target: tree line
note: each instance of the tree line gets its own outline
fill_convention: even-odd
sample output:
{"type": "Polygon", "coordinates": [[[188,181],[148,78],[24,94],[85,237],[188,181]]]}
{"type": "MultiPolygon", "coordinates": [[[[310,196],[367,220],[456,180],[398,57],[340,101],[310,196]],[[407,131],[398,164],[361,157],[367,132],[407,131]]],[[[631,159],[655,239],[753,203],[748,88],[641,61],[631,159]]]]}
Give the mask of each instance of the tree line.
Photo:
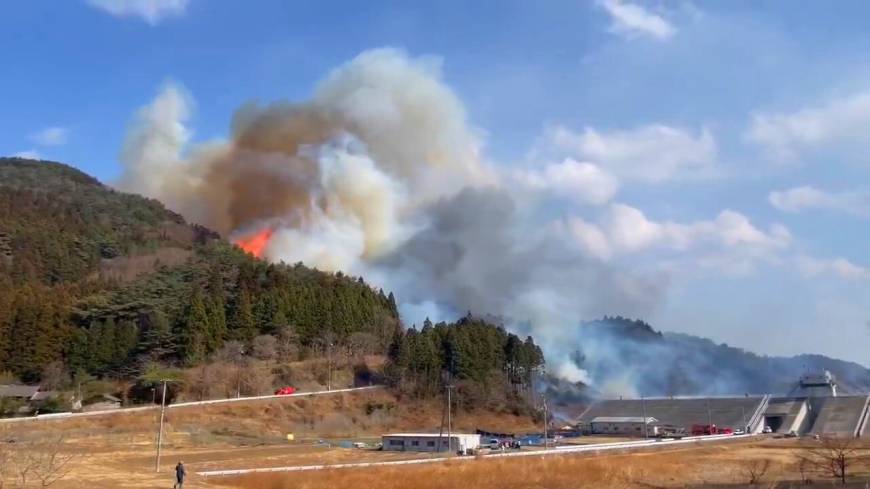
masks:
{"type": "Polygon", "coordinates": [[[396,331],[388,348],[385,378],[389,384],[412,395],[422,397],[440,394],[444,385],[449,383],[459,385],[459,399],[468,404],[512,396],[522,396],[530,393],[534,383],[536,373],[544,364],[543,352],[530,336],[524,340],[500,327],[470,314],[453,323],[440,322],[434,325],[427,318],[420,331],[413,327],[403,331],[396,331]]]}

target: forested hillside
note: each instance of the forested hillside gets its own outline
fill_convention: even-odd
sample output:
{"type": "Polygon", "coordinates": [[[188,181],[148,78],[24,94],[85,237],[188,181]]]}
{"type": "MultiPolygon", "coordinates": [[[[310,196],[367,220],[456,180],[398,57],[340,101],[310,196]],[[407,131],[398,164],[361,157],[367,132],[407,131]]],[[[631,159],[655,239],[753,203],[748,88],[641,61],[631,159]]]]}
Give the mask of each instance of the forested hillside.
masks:
{"type": "Polygon", "coordinates": [[[801,355],[793,357],[762,356],[745,350],[692,335],[659,332],[643,321],[617,317],[606,317],[600,320],[587,322],[579,326],[578,346],[574,361],[588,372],[593,387],[608,396],[625,395],[640,395],[655,396],[668,395],[788,393],[795,385],[800,375],[808,371],[830,370],[840,382],[842,391],[860,393],[870,391],[870,370],[858,364],[818,355],[801,355]]]}
{"type": "Polygon", "coordinates": [[[131,377],[150,364],[189,366],[205,361],[229,340],[249,348],[257,336],[268,335],[309,352],[325,342],[344,344],[352,340],[375,352],[385,350],[399,325],[394,296],[372,288],[361,279],[311,270],[301,265],[268,264],[248,255],[205,228],[189,224],[156,201],[114,191],[76,169],[57,163],[3,157],[0,161],[0,369],[29,382],[40,379],[47,369],[67,375],[82,372],[103,377],[131,377]]]}
{"type": "Polygon", "coordinates": [[[527,405],[524,401],[531,397],[536,371],[544,365],[543,353],[530,336],[524,340],[483,320],[468,315],[455,323],[441,323],[433,324],[427,319],[419,331],[413,328],[403,331],[397,331],[388,349],[388,361],[385,374],[388,383],[412,395],[424,397],[438,394],[444,382],[455,384],[458,388],[457,399],[469,407],[515,400],[514,406],[527,405]]]}

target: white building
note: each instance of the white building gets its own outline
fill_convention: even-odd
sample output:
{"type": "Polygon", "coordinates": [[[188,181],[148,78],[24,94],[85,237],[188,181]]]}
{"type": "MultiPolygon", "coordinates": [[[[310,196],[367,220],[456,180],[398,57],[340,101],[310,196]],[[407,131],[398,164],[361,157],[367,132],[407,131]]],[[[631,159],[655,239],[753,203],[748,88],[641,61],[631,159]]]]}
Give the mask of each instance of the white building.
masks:
{"type": "Polygon", "coordinates": [[[801,375],[799,382],[800,394],[807,397],[837,397],[837,381],[828,369],[821,372],[809,372],[801,375]]]}
{"type": "Polygon", "coordinates": [[[639,416],[635,417],[631,416],[599,416],[592,419],[589,424],[591,433],[596,434],[612,434],[642,436],[644,435],[644,426],[646,423],[648,434],[653,434],[653,426],[659,421],[653,417],[644,418],[639,416]]]}
{"type": "Polygon", "coordinates": [[[469,451],[478,449],[480,445],[480,434],[468,434],[452,433],[448,439],[446,432],[439,437],[439,433],[402,433],[382,435],[383,450],[400,451],[412,451],[435,452],[439,451],[439,440],[441,452],[460,452],[465,453],[469,451]]]}

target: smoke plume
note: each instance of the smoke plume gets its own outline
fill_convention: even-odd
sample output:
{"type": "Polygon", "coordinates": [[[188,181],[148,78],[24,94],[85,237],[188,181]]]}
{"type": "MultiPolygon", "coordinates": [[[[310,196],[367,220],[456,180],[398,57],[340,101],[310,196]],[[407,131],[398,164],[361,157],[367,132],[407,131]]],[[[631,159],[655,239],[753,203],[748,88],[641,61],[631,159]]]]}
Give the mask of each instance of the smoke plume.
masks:
{"type": "MultiPolygon", "coordinates": [[[[589,378],[568,359],[580,320],[618,311],[630,315],[645,315],[659,302],[664,291],[662,277],[637,275],[589,258],[561,237],[556,226],[549,224],[538,200],[515,188],[515,174],[483,159],[481,136],[470,125],[460,99],[441,81],[439,61],[433,58],[412,58],[395,49],[370,50],[334,70],[318,85],[311,100],[299,103],[248,104],[234,114],[230,139],[188,148],[190,133],[184,126],[191,111],[190,98],[176,85],[167,85],[157,99],[138,113],[121,155],[125,168],[120,187],[159,199],[189,218],[242,243],[254,243],[264,258],[359,274],[397,294],[405,323],[419,323],[427,314],[441,320],[470,311],[501,316],[511,330],[535,335],[559,374],[577,381],[589,378]]],[[[614,192],[615,184],[595,173],[581,182],[608,182],[608,189],[589,188],[590,195],[569,195],[576,202],[601,202],[614,192]]]]}

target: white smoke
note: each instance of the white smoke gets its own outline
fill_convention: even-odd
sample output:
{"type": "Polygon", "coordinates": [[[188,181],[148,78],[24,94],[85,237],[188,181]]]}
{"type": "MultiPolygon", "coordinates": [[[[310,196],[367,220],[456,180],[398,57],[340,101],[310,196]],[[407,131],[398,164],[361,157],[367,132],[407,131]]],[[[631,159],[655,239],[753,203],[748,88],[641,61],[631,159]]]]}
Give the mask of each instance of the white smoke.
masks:
{"type": "Polygon", "coordinates": [[[167,199],[167,204],[171,206],[178,204],[171,198],[179,193],[177,186],[183,184],[174,179],[178,176],[186,176],[184,171],[179,169],[187,165],[180,155],[190,139],[191,133],[185,125],[192,113],[192,100],[182,87],[174,83],[167,83],[152,103],[139,110],[128,132],[120,157],[124,171],[118,186],[151,197],[167,199]]]}
{"type": "Polygon", "coordinates": [[[275,231],[264,252],[267,259],[365,275],[368,281],[396,292],[407,324],[471,312],[501,315],[512,330],[533,335],[557,366],[553,371],[571,380],[588,380],[588,375],[568,360],[575,331],[582,319],[613,313],[645,315],[660,301],[663,291],[661,279],[624,272],[585,256],[520,200],[524,189],[585,204],[603,204],[615,194],[617,181],[591,164],[572,161],[522,173],[500,172],[483,160],[481,138],[469,124],[461,101],[440,79],[440,64],[436,58],[412,58],[394,49],[367,51],[331,73],[316,89],[313,101],[298,104],[248,105],[237,111],[230,140],[203,147],[186,148],[191,133],[184,127],[191,107],[183,89],[168,84],[152,104],[139,111],[120,157],[125,168],[120,187],[159,199],[186,216],[230,236],[268,227],[275,231]]]}

